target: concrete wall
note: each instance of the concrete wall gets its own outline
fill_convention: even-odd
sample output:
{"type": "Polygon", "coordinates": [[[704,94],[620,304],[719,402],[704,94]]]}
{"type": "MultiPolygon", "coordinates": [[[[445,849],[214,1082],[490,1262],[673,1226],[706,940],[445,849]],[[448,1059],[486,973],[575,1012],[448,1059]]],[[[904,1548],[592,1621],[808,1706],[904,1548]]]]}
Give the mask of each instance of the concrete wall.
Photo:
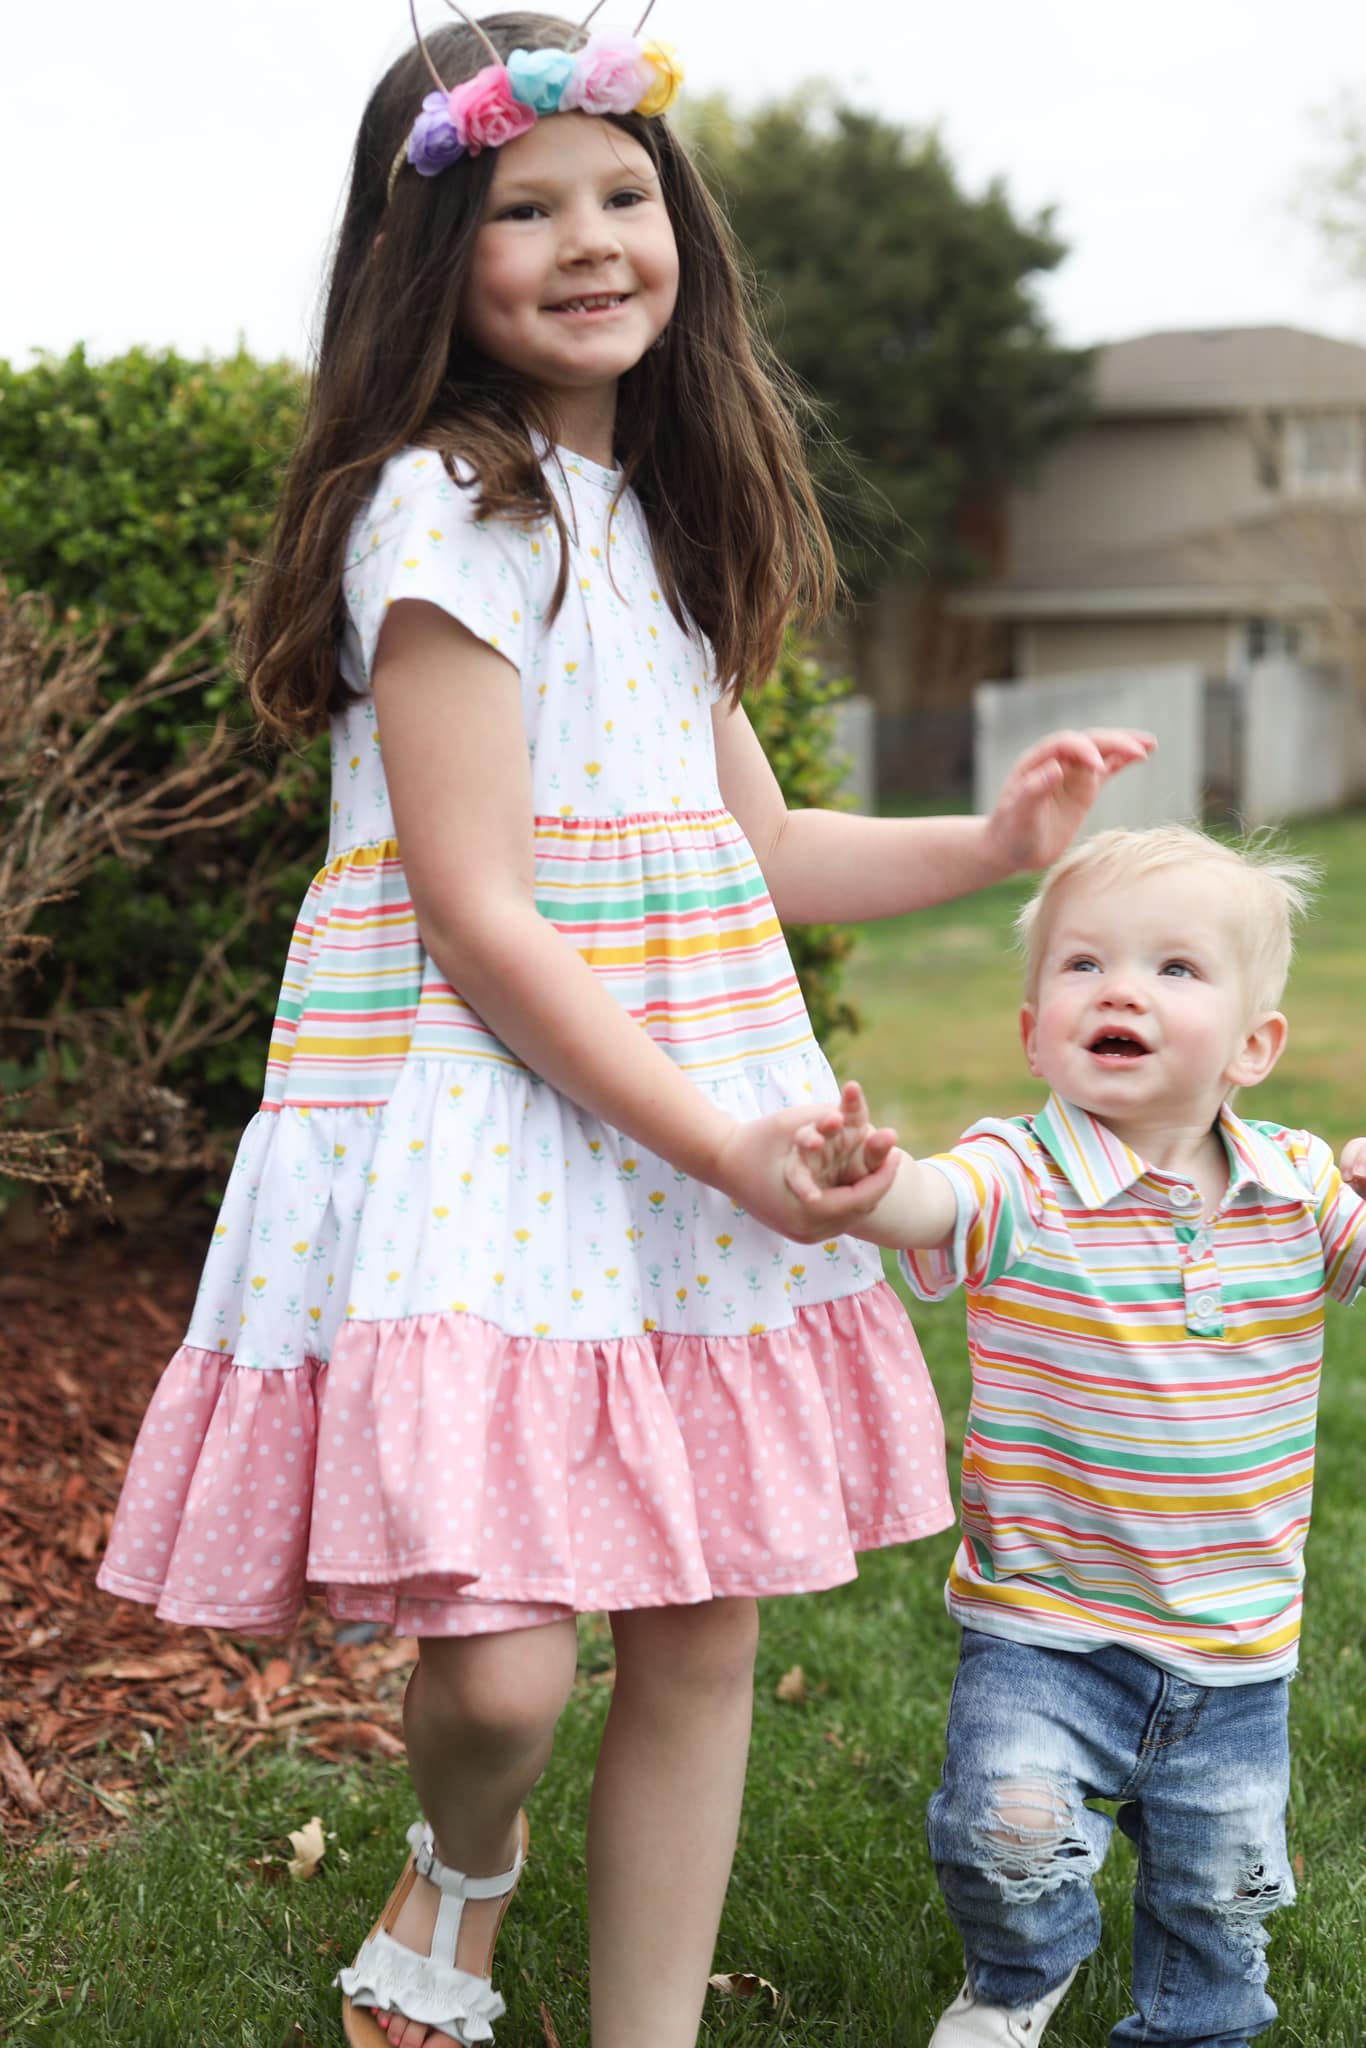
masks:
{"type": "Polygon", "coordinates": [[[1056,728],[1127,724],[1156,732],[1160,746],[1151,760],[1116,777],[1102,792],[1088,819],[1087,831],[1198,819],[1201,813],[1203,777],[1203,675],[1196,665],[1175,665],[1010,684],[984,683],[974,694],[975,732],[974,807],[980,814],[991,809],[1013,761],[1022,750],[1056,728]]]}

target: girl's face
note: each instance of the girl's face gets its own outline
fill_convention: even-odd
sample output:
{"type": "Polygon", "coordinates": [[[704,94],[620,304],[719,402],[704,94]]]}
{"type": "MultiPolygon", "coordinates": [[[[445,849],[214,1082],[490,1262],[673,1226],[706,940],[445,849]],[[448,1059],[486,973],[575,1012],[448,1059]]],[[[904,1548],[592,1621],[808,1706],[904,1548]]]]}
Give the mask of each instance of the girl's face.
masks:
{"type": "Polygon", "coordinates": [[[500,149],[461,307],[461,329],[485,354],[512,369],[557,400],[562,432],[575,415],[600,415],[614,401],[616,381],[639,361],[667,324],[676,304],[679,266],[676,243],[656,171],[645,149],[606,119],[572,113],[553,115],[500,149]]]}

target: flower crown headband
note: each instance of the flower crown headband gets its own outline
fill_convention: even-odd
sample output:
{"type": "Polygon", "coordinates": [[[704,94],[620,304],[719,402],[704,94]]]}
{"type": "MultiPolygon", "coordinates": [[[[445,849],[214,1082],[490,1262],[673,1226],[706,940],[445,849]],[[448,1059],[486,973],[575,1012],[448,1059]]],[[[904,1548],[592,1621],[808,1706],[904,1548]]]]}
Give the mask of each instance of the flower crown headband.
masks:
{"type": "MultiPolygon", "coordinates": [[[[529,130],[541,116],[570,111],[601,115],[636,113],[648,117],[664,113],[677,97],[685,73],[670,46],[656,41],[641,42],[641,32],[656,0],[650,1],[631,35],[612,31],[587,38],[578,49],[516,49],[504,60],[481,26],[451,0],[445,1],[483,43],[493,61],[452,89],[445,87],[418,26],[415,0],[408,0],[415,38],[437,89],[425,96],[421,109],[391,168],[387,187],[390,198],[405,161],[424,177],[434,177],[465,155],[500,146],[529,130]]],[[[577,32],[581,37],[606,0],[597,0],[577,32]]]]}

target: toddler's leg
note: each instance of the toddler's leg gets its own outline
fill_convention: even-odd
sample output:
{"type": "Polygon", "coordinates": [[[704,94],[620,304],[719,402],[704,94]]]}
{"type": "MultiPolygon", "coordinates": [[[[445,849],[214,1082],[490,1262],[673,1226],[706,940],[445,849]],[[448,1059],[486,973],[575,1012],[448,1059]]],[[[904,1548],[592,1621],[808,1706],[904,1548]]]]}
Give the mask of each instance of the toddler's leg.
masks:
{"type": "Polygon", "coordinates": [[[951,1701],[944,1775],[928,1809],[928,1840],[945,1902],[963,1941],[970,1991],[981,2004],[1013,2011],[1031,2007],[1066,1981],[1099,1940],[1100,1920],[1091,1880],[1106,1854],[1112,1822],[1082,1804],[1087,1795],[1104,1794],[1113,1769],[1106,1756],[1105,1719],[1099,1703],[1089,1701],[1087,1660],[967,1631],[951,1701]]]}
{"type": "Polygon", "coordinates": [[[1112,2048],[1141,2042],[1172,2048],[1240,2048],[1275,2020],[1278,2009],[1266,1991],[1266,1919],[1296,1895],[1283,1832],[1289,1777],[1286,1682],[1281,1680],[1228,1688],[1188,1689],[1199,1697],[1199,1714],[1189,1713],[1177,1739],[1164,1744],[1134,1803],[1121,1807],[1118,1821],[1138,1846],[1134,1934],[1134,2013],[1111,2034],[1112,2048]]]}
{"type": "MultiPolygon", "coordinates": [[[[577,1642],[572,1620],[507,1633],[423,1640],[404,1706],[405,1734],[413,1783],[442,1861],[473,1877],[494,1876],[511,1868],[517,1849],[516,1814],[548,1761],[556,1725],[575,1676],[577,1642]]],[[[464,1907],[456,1963],[480,1974],[502,1900],[471,1900],[464,1907]]],[[[425,1954],[429,1950],[440,1899],[435,1886],[419,1878],[394,1927],[395,1938],[425,1954]]],[[[449,2036],[395,2017],[386,2028],[391,2048],[448,2048],[449,2036]]]]}
{"type": "Polygon", "coordinates": [[[595,1778],[589,1821],[589,1881],[593,2048],[694,2048],[738,1826],[750,1733],[757,1612],[752,1600],[718,1600],[698,1606],[637,1611],[613,1616],[618,1671],[595,1778]]]}

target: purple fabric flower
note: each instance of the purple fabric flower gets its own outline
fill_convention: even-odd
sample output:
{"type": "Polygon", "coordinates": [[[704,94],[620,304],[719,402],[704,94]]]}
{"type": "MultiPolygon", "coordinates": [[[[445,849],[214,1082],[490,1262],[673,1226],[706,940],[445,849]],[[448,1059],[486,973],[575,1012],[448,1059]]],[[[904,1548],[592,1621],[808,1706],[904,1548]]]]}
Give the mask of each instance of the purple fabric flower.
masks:
{"type": "Polygon", "coordinates": [[[448,94],[436,91],[427,94],[409,136],[407,152],[408,161],[422,177],[434,177],[465,154],[465,143],[452,118],[448,94]]]}

